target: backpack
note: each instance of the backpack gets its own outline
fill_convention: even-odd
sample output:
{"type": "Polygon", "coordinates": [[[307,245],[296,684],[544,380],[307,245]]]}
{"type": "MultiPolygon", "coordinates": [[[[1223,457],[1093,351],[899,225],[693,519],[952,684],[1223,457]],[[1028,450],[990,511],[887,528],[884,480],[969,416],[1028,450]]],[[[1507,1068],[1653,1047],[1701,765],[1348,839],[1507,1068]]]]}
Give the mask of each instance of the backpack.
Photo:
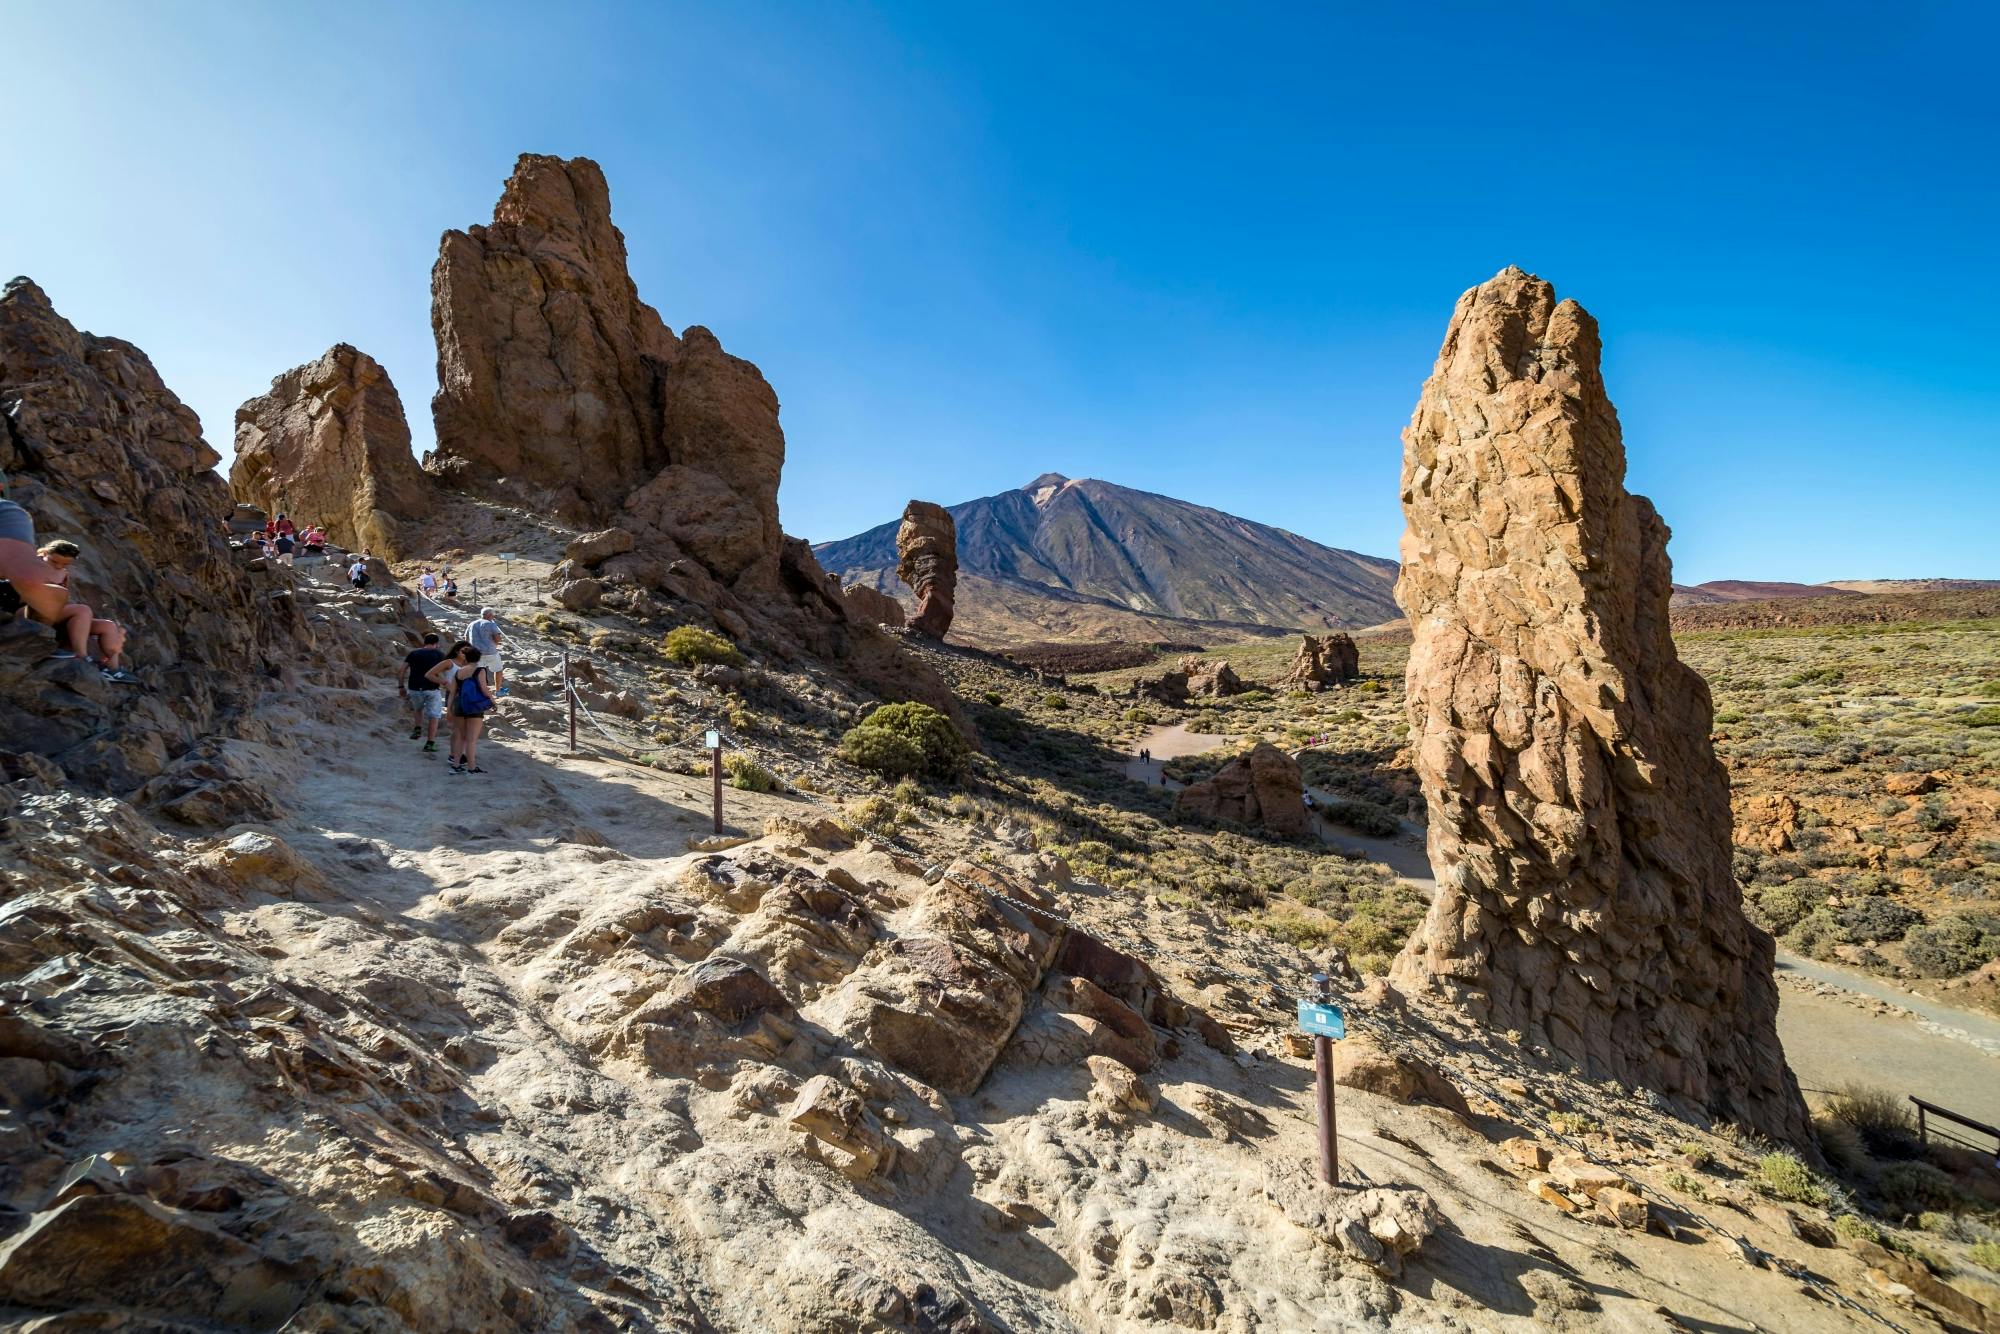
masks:
{"type": "Polygon", "coordinates": [[[456,710],[461,715],[471,717],[480,716],[494,707],[494,700],[485,691],[479,680],[480,671],[476,671],[470,676],[459,678],[456,689],[456,710]]]}

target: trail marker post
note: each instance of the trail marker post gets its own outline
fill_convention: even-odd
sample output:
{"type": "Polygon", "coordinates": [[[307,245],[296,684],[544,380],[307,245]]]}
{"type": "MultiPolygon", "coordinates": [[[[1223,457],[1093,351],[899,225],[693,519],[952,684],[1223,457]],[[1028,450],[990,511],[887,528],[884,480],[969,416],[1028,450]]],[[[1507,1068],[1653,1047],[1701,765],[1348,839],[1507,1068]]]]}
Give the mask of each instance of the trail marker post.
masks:
{"type": "Polygon", "coordinates": [[[1319,1158],[1319,1180],[1331,1187],[1338,1187],[1338,1164],[1336,1138],[1335,1088],[1331,1055],[1331,1040],[1345,1037],[1344,1016],[1331,999],[1329,975],[1318,972],[1311,977],[1317,1001],[1299,1000],[1298,1019],[1300,1030],[1314,1037],[1319,1158]]]}
{"type": "Polygon", "coordinates": [[[705,741],[711,756],[711,773],[713,788],[713,833],[719,836],[724,832],[723,815],[723,776],[721,735],[717,729],[708,729],[705,735],[705,741]]]}

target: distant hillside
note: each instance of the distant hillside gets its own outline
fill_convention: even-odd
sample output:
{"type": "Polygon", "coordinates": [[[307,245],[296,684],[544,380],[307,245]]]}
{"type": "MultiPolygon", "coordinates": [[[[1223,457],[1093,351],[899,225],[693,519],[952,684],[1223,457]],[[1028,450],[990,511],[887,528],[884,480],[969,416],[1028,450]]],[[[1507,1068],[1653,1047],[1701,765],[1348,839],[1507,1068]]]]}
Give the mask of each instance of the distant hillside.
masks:
{"type": "MultiPolygon", "coordinates": [[[[1352,628],[1376,624],[1398,616],[1391,594],[1397,563],[1325,546],[1289,532],[1190,503],[1097,480],[1072,480],[1051,472],[1016,490],[949,507],[957,525],[961,576],[952,638],[982,643],[1109,638],[1211,640],[1265,630],[1352,628]]],[[[865,583],[908,601],[909,591],[896,576],[895,521],[815,548],[822,566],[848,584],[865,583]]]]}
{"type": "Polygon", "coordinates": [[[1718,580],[1692,586],[1675,584],[1671,603],[1676,606],[1701,605],[1794,598],[1820,598],[1836,596],[1852,591],[1831,585],[1817,585],[1778,581],[1718,580]]]}

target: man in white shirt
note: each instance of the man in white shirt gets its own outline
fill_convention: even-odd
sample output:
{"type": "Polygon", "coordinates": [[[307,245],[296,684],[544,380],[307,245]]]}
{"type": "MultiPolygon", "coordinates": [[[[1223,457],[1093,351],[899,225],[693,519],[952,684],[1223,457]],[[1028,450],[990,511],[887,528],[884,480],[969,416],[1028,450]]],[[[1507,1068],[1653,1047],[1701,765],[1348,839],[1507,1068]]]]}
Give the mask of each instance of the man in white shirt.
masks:
{"type": "Polygon", "coordinates": [[[481,609],[479,617],[468,624],[464,639],[480,651],[479,665],[492,671],[496,695],[505,695],[507,691],[504,682],[501,648],[506,640],[498,625],[495,610],[489,606],[481,609]]]}

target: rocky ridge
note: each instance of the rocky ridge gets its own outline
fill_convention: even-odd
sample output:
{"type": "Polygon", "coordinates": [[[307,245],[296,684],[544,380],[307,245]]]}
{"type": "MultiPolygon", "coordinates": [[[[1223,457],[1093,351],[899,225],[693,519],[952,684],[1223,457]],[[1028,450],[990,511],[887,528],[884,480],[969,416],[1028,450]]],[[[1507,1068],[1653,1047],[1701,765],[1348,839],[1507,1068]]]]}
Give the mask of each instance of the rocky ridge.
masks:
{"type": "Polygon", "coordinates": [[[1626,494],[1619,422],[1602,384],[1596,322],[1544,282],[1511,268],[1462,296],[1404,440],[1402,573],[1397,592],[1415,633],[1407,673],[1411,751],[1430,814],[1428,852],[1439,885],[1427,920],[1395,964],[1394,981],[1575,1061],[1590,1074],[1640,1084],[1787,1142],[1812,1145],[1805,1109],[1776,1037],[1772,940],[1746,920],[1731,865],[1729,785],[1711,744],[1712,709],[1706,684],[1676,657],[1668,625],[1668,530],[1646,500],[1626,494]]]}
{"type": "Polygon", "coordinates": [[[237,501],[318,524],[340,545],[395,560],[408,553],[402,525],[427,516],[434,502],[431,483],[411,454],[411,436],[399,396],[385,369],[373,358],[348,344],[338,344],[318,359],[274,377],[270,391],[241,405],[235,419],[235,453],[228,484],[237,501]]]}

